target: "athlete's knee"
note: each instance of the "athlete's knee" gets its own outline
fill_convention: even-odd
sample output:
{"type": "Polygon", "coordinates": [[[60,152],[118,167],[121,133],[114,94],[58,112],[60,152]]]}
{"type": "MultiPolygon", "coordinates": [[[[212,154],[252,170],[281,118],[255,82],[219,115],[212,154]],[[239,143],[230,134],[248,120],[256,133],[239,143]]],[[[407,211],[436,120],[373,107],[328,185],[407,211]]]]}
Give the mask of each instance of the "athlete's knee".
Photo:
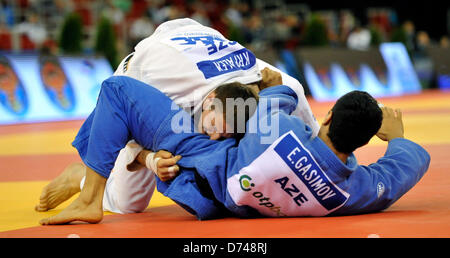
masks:
{"type": "Polygon", "coordinates": [[[133,195],[129,195],[125,194],[126,195],[125,199],[123,195],[122,198],[117,198],[117,207],[123,214],[138,213],[142,212],[148,207],[153,191],[146,191],[142,188],[143,191],[137,194],[133,195]]]}
{"type": "Polygon", "coordinates": [[[121,85],[118,76],[113,76],[103,81],[101,85],[101,90],[100,94],[105,93],[116,92],[119,88],[121,85]]]}
{"type": "MultiPolygon", "coordinates": [[[[117,162],[113,173],[117,173],[114,178],[116,180],[114,189],[117,194],[116,203],[117,208],[123,213],[137,213],[142,212],[147,208],[154,191],[156,185],[156,181],[154,173],[144,167],[141,168],[137,171],[133,172],[127,171],[125,164],[127,164],[129,160],[122,160],[118,164],[117,162]]],[[[127,156],[126,154],[121,156],[127,156]]]]}

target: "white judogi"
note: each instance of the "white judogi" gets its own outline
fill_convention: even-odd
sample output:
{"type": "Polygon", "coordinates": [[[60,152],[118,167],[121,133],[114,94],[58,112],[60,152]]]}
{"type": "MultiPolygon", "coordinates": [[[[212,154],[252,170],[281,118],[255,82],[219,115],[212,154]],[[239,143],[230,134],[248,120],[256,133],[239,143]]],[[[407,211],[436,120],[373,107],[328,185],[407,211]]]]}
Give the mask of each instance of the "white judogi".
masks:
{"type": "Polygon", "coordinates": [[[194,107],[194,112],[200,109],[201,105],[208,94],[222,84],[236,81],[245,84],[261,81],[262,77],[255,58],[251,52],[236,42],[230,41],[214,29],[204,26],[193,20],[187,18],[169,21],[160,25],[153,34],[136,45],[134,54],[126,65],[124,58],[114,75],[125,75],[141,81],[158,89],[167,95],[178,105],[184,107],[194,107]]]}
{"type": "MultiPolygon", "coordinates": [[[[293,89],[297,94],[299,99],[297,108],[292,114],[300,117],[313,129],[313,136],[317,135],[320,126],[315,119],[305,97],[303,87],[297,80],[269,64],[254,57],[252,53],[236,42],[229,41],[217,31],[188,18],[169,21],[160,25],[151,36],[141,41],[135,48],[135,52],[126,57],[120,64],[114,75],[125,75],[141,81],[160,90],[173,100],[176,104],[193,113],[200,112],[203,101],[213,90],[224,83],[239,82],[245,84],[253,83],[261,80],[261,70],[266,67],[281,73],[283,84],[293,89]]],[[[122,149],[116,161],[113,171],[108,179],[103,200],[103,209],[118,213],[130,213],[143,211],[148,205],[155,187],[155,175],[146,168],[142,168],[135,172],[127,171],[126,166],[133,161],[142,148],[135,143],[122,149]]],[[[84,185],[84,179],[80,185],[84,185]]]]}

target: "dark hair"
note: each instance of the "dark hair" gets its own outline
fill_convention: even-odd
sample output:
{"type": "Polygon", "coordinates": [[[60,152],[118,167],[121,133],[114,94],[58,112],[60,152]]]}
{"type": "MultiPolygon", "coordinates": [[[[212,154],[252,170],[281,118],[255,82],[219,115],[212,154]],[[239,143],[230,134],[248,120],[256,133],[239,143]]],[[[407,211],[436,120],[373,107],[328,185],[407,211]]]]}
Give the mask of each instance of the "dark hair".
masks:
{"type": "Polygon", "coordinates": [[[246,123],[256,110],[259,97],[257,93],[248,86],[237,82],[232,83],[224,84],[215,89],[215,99],[221,102],[223,106],[223,110],[224,118],[228,125],[233,126],[233,136],[237,139],[241,139],[245,135],[246,127],[246,123]],[[233,113],[232,117],[227,116],[227,111],[233,113]],[[226,101],[228,100],[226,99],[234,101],[232,102],[226,101]],[[232,118],[232,123],[227,123],[231,120],[232,118]],[[248,101],[253,100],[255,101],[248,101]]]}
{"type": "Polygon", "coordinates": [[[382,120],[382,112],[376,100],[366,92],[360,91],[352,91],[339,98],[332,109],[332,116],[329,128],[328,135],[335,149],[339,152],[349,154],[366,143],[377,133],[381,126],[382,120]]]}

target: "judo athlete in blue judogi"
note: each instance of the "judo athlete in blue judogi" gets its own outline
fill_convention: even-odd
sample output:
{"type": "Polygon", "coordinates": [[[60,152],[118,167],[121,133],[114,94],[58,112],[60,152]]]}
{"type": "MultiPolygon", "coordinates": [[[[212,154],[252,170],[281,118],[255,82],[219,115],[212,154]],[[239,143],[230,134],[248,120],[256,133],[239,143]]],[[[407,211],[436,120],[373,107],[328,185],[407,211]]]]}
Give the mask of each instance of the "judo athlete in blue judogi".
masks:
{"type": "MultiPolygon", "coordinates": [[[[303,87],[299,81],[269,64],[259,59],[249,50],[237,42],[229,40],[216,30],[202,25],[192,19],[185,18],[168,21],[160,24],[154,33],[135,46],[134,52],[123,59],[114,74],[126,76],[136,79],[158,89],[193,116],[198,118],[206,116],[212,112],[203,112],[205,104],[209,102],[212,96],[219,99],[226,97],[241,97],[245,100],[248,95],[242,90],[236,91],[225,86],[228,84],[236,82],[246,85],[242,88],[257,90],[264,88],[264,84],[271,78],[270,74],[279,73],[281,81],[277,83],[290,87],[296,92],[299,99],[297,107],[292,114],[299,117],[312,128],[314,136],[319,132],[319,124],[315,119],[304,93],[303,87]]],[[[134,160],[136,156],[143,148],[135,143],[130,143],[120,151],[111,175],[108,178],[103,199],[103,210],[123,214],[144,211],[148,206],[156,185],[156,175],[152,173],[135,173],[138,172],[157,172],[142,166],[136,166],[138,171],[130,171],[127,165],[134,160]]],[[[72,196],[67,194],[70,187],[70,194],[74,194],[80,191],[84,184],[84,178],[75,175],[85,174],[85,165],[73,163],[67,166],[57,178],[44,187],[35,210],[40,211],[46,211],[54,208],[72,196]],[[68,179],[81,178],[79,182],[72,182],[67,186],[68,179]],[[58,191],[63,188],[67,191],[58,191]]],[[[212,125],[204,130],[213,140],[225,136],[215,132],[212,125]]],[[[171,171],[158,169],[158,177],[165,182],[165,172],[170,176],[178,171],[175,166],[171,171]]]]}
{"type": "MultiPolygon", "coordinates": [[[[101,187],[97,192],[86,186],[100,177],[100,185],[104,183],[101,178],[108,177],[119,151],[132,138],[147,149],[152,151],[165,150],[182,157],[179,162],[180,174],[170,182],[157,181],[158,190],[201,220],[218,218],[226,216],[248,217],[269,216],[273,217],[345,215],[380,211],[390,206],[417,183],[428,169],[430,156],[421,146],[404,138],[400,112],[387,108],[379,108],[378,103],[365,92],[351,92],[340,98],[324,120],[318,137],[311,137],[311,130],[300,118],[289,115],[296,107],[297,97],[294,91],[285,86],[277,86],[264,89],[260,93],[260,101],[256,111],[247,123],[247,133],[238,143],[235,139],[226,139],[222,141],[210,140],[208,136],[193,132],[174,132],[173,121],[185,116],[183,110],[172,105],[172,101],[156,89],[130,78],[117,76],[104,80],[96,108],[82,126],[73,144],[85,164],[96,173],[87,174],[86,182],[79,199],[86,198],[89,194],[101,197],[103,193],[101,187]],[[359,165],[351,152],[367,143],[374,134],[389,142],[385,155],[375,163],[368,166],[359,165]]],[[[78,199],[60,214],[42,221],[41,224],[58,224],[78,220],[97,222],[102,218],[96,220],[74,215],[86,202],[78,199]]]]}

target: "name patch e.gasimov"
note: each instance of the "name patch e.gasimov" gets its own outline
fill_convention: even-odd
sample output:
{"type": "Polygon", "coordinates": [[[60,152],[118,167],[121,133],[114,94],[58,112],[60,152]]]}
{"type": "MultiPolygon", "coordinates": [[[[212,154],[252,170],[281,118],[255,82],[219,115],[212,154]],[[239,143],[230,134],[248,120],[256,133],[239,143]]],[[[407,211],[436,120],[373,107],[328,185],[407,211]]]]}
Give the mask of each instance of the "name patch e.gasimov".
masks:
{"type": "Polygon", "coordinates": [[[275,141],[271,146],[249,165],[241,169],[239,173],[229,178],[227,189],[234,202],[238,205],[247,205],[256,209],[264,215],[277,217],[284,216],[324,216],[340,208],[348,199],[350,195],[334,184],[319,165],[316,160],[295,135],[292,130],[275,141]]]}

